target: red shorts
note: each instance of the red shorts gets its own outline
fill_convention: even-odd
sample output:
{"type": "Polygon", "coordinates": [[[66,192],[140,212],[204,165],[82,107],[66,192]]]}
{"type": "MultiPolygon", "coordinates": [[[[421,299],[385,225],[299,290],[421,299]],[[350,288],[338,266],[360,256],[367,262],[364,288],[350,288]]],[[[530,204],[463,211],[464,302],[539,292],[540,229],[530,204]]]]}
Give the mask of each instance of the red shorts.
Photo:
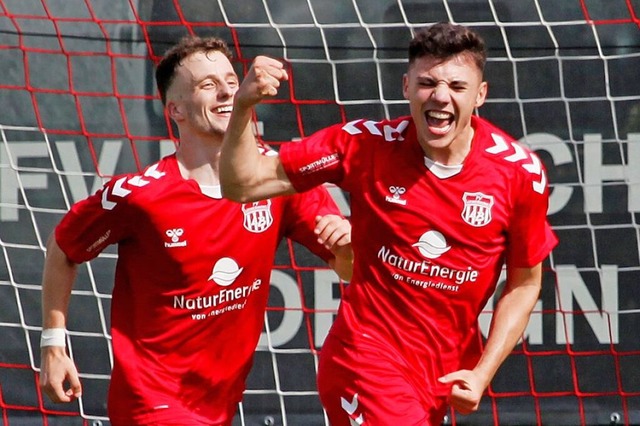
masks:
{"type": "Polygon", "coordinates": [[[370,426],[410,426],[441,425],[446,412],[449,387],[437,386],[429,386],[408,365],[392,352],[384,349],[374,342],[360,341],[357,347],[345,342],[330,334],[324,343],[320,355],[318,378],[319,395],[332,426],[351,426],[355,425],[370,426]]]}

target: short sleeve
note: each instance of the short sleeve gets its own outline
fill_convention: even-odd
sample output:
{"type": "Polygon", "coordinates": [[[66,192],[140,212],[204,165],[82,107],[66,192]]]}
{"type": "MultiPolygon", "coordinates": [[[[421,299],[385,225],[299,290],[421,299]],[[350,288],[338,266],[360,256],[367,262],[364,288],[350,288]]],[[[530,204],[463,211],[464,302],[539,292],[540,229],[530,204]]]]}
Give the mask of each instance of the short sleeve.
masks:
{"type": "Polygon", "coordinates": [[[520,176],[521,178],[518,185],[513,214],[511,218],[508,232],[507,265],[515,267],[531,267],[536,265],[546,258],[558,242],[557,238],[547,220],[548,200],[549,195],[546,183],[546,173],[543,169],[542,175],[533,175],[524,171],[520,176]]]}
{"type": "Polygon", "coordinates": [[[345,164],[346,150],[348,141],[341,125],[335,125],[319,131],[299,142],[290,142],[282,146],[280,150],[280,159],[286,173],[295,189],[299,192],[303,192],[313,187],[329,182],[339,185],[345,176],[345,164]]]}
{"type": "Polygon", "coordinates": [[[115,243],[124,238],[129,222],[126,211],[126,204],[122,202],[117,203],[109,200],[108,193],[112,190],[114,183],[113,179],[95,194],[74,204],[55,229],[55,236],[57,243],[70,260],[76,263],[81,263],[93,259],[109,245],[115,243]]]}

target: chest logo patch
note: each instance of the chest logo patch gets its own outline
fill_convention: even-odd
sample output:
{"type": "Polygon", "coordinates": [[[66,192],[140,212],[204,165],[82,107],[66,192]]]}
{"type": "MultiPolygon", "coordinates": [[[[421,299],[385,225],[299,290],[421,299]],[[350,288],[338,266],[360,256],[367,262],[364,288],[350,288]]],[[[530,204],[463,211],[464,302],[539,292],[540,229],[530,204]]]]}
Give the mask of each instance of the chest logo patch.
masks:
{"type": "Polygon", "coordinates": [[[402,196],[406,191],[405,187],[394,186],[390,186],[388,189],[391,194],[391,196],[386,196],[385,199],[388,202],[396,204],[405,205],[406,205],[407,201],[405,199],[401,198],[402,196]]]}
{"type": "Polygon", "coordinates": [[[226,257],[223,257],[216,262],[208,281],[212,281],[221,286],[226,287],[232,284],[244,269],[238,265],[234,259],[226,257]]]}
{"type": "Polygon", "coordinates": [[[480,192],[468,193],[470,192],[465,192],[462,198],[463,199],[464,205],[461,215],[463,220],[470,225],[476,227],[481,227],[490,223],[492,219],[492,214],[491,210],[494,203],[494,196],[486,195],[480,192]]]}
{"type": "Polygon", "coordinates": [[[422,235],[417,243],[412,245],[417,248],[422,256],[428,259],[436,259],[449,250],[452,247],[448,245],[446,239],[442,233],[434,230],[431,230],[426,232],[422,235]]]}
{"type": "Polygon", "coordinates": [[[181,228],[173,228],[165,230],[165,234],[170,240],[170,242],[165,241],[164,245],[169,248],[178,247],[186,247],[188,241],[181,239],[185,231],[181,228]]]}
{"type": "Polygon", "coordinates": [[[242,210],[244,217],[243,225],[249,232],[256,233],[261,233],[268,229],[273,224],[273,217],[270,210],[271,200],[267,199],[268,200],[258,201],[250,203],[246,203],[242,205],[242,210]]]}

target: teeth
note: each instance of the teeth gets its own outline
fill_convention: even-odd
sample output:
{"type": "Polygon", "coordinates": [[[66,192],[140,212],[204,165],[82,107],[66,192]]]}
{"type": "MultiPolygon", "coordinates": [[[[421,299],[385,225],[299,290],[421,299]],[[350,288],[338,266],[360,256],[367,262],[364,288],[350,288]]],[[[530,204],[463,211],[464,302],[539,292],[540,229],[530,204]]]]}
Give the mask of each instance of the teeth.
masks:
{"type": "Polygon", "coordinates": [[[440,119],[442,120],[449,119],[451,116],[451,114],[446,112],[436,111],[428,111],[428,116],[436,119],[440,119]]]}
{"type": "Polygon", "coordinates": [[[215,109],[216,112],[218,113],[222,113],[231,112],[232,110],[232,106],[223,106],[215,109]]]}

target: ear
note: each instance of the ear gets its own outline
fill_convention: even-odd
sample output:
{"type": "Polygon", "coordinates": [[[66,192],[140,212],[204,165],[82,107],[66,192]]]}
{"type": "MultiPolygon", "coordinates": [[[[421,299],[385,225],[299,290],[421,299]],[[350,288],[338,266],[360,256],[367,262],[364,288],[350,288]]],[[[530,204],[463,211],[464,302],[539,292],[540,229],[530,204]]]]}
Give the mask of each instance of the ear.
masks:
{"type": "Polygon", "coordinates": [[[409,80],[408,73],[405,73],[403,76],[402,83],[403,95],[406,100],[410,99],[409,98],[409,88],[408,90],[409,80]]]}
{"type": "Polygon", "coordinates": [[[477,108],[483,105],[485,102],[487,96],[488,88],[488,82],[484,81],[480,83],[479,89],[476,98],[475,107],[477,108]]]}
{"type": "Polygon", "coordinates": [[[168,100],[167,103],[166,107],[168,114],[170,118],[177,122],[182,120],[184,118],[183,113],[181,106],[174,101],[172,100],[168,100]]]}

